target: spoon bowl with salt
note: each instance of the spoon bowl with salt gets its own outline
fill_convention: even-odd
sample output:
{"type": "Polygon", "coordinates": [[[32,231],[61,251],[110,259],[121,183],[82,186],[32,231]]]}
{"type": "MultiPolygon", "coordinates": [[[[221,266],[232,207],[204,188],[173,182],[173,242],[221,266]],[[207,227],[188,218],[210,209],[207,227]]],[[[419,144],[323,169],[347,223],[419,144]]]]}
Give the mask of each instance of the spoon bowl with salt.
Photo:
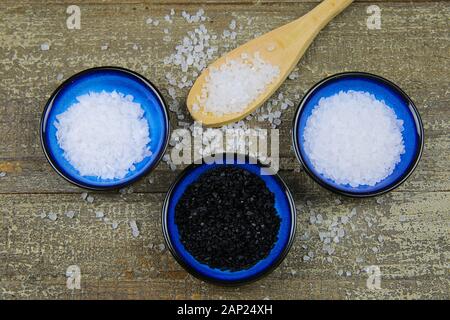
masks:
{"type": "Polygon", "coordinates": [[[292,71],[317,35],[331,20],[353,2],[353,0],[324,0],[310,12],[300,18],[267,33],[244,44],[219,58],[201,73],[190,90],[187,100],[187,107],[193,118],[206,126],[219,127],[239,120],[254,112],[261,105],[277,90],[292,71]],[[230,90],[237,90],[237,94],[230,90]]]}

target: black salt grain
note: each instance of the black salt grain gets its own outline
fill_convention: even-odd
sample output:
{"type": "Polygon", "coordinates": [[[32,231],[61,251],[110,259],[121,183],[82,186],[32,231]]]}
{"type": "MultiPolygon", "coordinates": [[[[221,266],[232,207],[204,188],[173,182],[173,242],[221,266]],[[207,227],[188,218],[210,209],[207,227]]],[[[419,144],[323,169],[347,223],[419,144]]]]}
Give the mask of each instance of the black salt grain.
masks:
{"type": "Polygon", "coordinates": [[[256,175],[246,170],[234,166],[224,165],[204,173],[192,184],[185,191],[176,206],[175,219],[182,244],[196,260],[213,268],[217,268],[221,270],[237,271],[249,268],[261,260],[267,257],[277,240],[281,220],[276,211],[274,194],[267,187],[264,181],[256,175]]]}

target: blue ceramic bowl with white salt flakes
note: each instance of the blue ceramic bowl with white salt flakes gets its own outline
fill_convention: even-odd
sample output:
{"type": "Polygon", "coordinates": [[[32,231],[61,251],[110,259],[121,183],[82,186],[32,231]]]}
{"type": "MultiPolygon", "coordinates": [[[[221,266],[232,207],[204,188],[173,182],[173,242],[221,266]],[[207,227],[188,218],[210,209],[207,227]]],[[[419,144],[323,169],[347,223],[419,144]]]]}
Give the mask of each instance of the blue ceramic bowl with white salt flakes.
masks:
{"type": "Polygon", "coordinates": [[[353,197],[366,197],[379,195],[392,190],[405,181],[412,173],[420,160],[424,144],[424,129],[419,113],[412,100],[396,85],[390,81],[372,74],[359,72],[347,72],[331,76],[314,85],[307,93],[301,102],[296,112],[293,124],[293,142],[297,157],[309,175],[323,187],[340,194],[353,197]],[[330,179],[325,177],[315,169],[305,150],[304,139],[304,133],[307,121],[321,98],[330,97],[342,91],[350,90],[369,92],[378,100],[383,100],[394,112],[398,119],[403,120],[403,131],[401,132],[406,152],[401,155],[400,161],[395,167],[393,172],[384,179],[373,186],[365,185],[353,186],[339,184],[330,179]]]}
{"type": "Polygon", "coordinates": [[[162,157],[167,147],[169,134],[169,121],[165,103],[159,91],[150,81],[135,72],[120,67],[97,67],[80,72],[71,77],[59,86],[51,96],[44,109],[41,120],[40,129],[41,144],[48,161],[57,173],[70,182],[81,187],[94,190],[103,190],[121,188],[137,180],[154,168],[162,157]],[[103,91],[109,93],[116,91],[126,95],[130,95],[134,97],[133,101],[139,103],[144,112],[144,119],[148,122],[150,142],[147,144],[153,154],[146,157],[138,163],[134,164],[135,169],[129,171],[122,179],[103,179],[93,176],[83,176],[65,159],[63,151],[59,145],[56,136],[57,129],[55,126],[56,116],[64,112],[72,105],[77,102],[77,97],[93,92],[99,93],[103,91]]]}
{"type": "Polygon", "coordinates": [[[259,163],[249,158],[239,158],[232,154],[226,154],[222,164],[213,163],[206,161],[202,164],[192,164],[184,170],[170,188],[164,201],[162,213],[162,222],[163,232],[167,246],[178,263],[194,276],[206,281],[221,285],[239,285],[257,280],[271,272],[280,264],[287,254],[294,240],[296,223],[296,209],[291,193],[281,178],[259,163]],[[186,189],[204,173],[223,165],[239,166],[241,168],[257,175],[265,182],[267,187],[275,195],[275,208],[281,220],[278,238],[268,256],[251,267],[240,271],[225,271],[210,267],[197,261],[184,247],[181,241],[177,226],[175,222],[175,207],[186,189]]]}

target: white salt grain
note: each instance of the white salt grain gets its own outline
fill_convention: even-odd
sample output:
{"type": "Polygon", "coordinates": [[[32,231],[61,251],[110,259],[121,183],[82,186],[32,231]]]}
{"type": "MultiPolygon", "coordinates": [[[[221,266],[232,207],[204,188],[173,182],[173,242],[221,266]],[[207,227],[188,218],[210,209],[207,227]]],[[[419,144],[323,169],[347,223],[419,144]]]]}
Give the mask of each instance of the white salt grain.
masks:
{"type": "Polygon", "coordinates": [[[95,214],[96,218],[100,219],[104,217],[104,212],[102,211],[96,211],[95,214]]]}
{"type": "Polygon", "coordinates": [[[398,119],[393,110],[382,101],[378,100],[370,93],[350,90],[346,92],[342,91],[332,96],[320,99],[307,121],[304,133],[304,140],[305,150],[315,169],[324,176],[342,185],[348,184],[354,187],[361,185],[367,185],[372,186],[389,176],[400,161],[400,155],[405,152],[402,134],[403,128],[403,121],[398,119]]]}
{"type": "Polygon", "coordinates": [[[67,211],[65,214],[65,216],[71,219],[75,216],[75,212],[73,211],[67,211]]]}
{"type": "Polygon", "coordinates": [[[49,213],[48,213],[47,217],[52,221],[56,221],[58,219],[58,215],[56,213],[52,212],[51,212],[49,213]]]}
{"type": "Polygon", "coordinates": [[[41,50],[44,51],[48,51],[50,49],[50,45],[48,43],[44,43],[40,45],[41,50]]]}
{"type": "Polygon", "coordinates": [[[139,236],[139,231],[135,220],[130,220],[129,223],[130,229],[131,227],[133,237],[136,238],[139,236]]]}
{"type": "Polygon", "coordinates": [[[232,60],[228,60],[218,68],[211,68],[201,92],[201,96],[197,97],[200,105],[204,107],[203,111],[213,113],[219,115],[241,112],[264,92],[265,88],[279,76],[280,70],[278,66],[275,66],[263,60],[257,51],[251,58],[247,55],[243,54],[240,59],[232,60]]]}
{"type": "Polygon", "coordinates": [[[64,156],[82,176],[93,176],[105,179],[123,178],[128,172],[134,169],[133,164],[138,163],[151,154],[148,144],[150,142],[148,122],[144,117],[144,112],[139,103],[132,102],[134,97],[115,92],[109,93],[104,92],[98,93],[91,93],[77,97],[78,101],[63,113],[57,115],[55,123],[57,130],[56,134],[58,143],[64,152],[64,156]]]}

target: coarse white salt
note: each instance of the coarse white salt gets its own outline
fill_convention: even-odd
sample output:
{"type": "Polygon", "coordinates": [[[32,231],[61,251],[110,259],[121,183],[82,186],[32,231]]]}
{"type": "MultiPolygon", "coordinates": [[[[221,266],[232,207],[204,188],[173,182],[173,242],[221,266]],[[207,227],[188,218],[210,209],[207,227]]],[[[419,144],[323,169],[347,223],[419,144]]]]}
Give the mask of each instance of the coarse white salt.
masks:
{"type": "Polygon", "coordinates": [[[263,60],[258,51],[252,56],[246,54],[242,54],[240,59],[232,60],[228,60],[218,68],[211,68],[201,92],[201,96],[197,97],[199,103],[203,108],[203,112],[210,112],[219,115],[242,112],[255,100],[263,93],[267,86],[275,80],[279,76],[280,70],[278,66],[275,66],[263,60]]]}
{"type": "Polygon", "coordinates": [[[50,48],[50,44],[48,43],[42,43],[40,46],[41,50],[44,51],[48,51],[50,48]]]}
{"type": "Polygon", "coordinates": [[[346,92],[342,91],[332,96],[320,99],[306,123],[303,140],[306,153],[316,170],[324,176],[342,185],[348,184],[353,187],[364,185],[372,186],[389,176],[400,161],[400,157],[405,151],[402,134],[403,128],[403,121],[398,119],[393,110],[382,101],[376,99],[374,95],[367,92],[350,90],[346,92]]]}
{"type": "Polygon", "coordinates": [[[105,179],[121,179],[130,171],[135,169],[134,165],[152,154],[148,146],[150,140],[148,123],[144,116],[144,112],[139,103],[133,102],[134,98],[114,91],[110,93],[104,92],[98,93],[93,92],[77,97],[78,101],[56,117],[55,126],[57,130],[56,134],[58,143],[64,152],[64,156],[82,176],[93,176],[105,179]]]}

